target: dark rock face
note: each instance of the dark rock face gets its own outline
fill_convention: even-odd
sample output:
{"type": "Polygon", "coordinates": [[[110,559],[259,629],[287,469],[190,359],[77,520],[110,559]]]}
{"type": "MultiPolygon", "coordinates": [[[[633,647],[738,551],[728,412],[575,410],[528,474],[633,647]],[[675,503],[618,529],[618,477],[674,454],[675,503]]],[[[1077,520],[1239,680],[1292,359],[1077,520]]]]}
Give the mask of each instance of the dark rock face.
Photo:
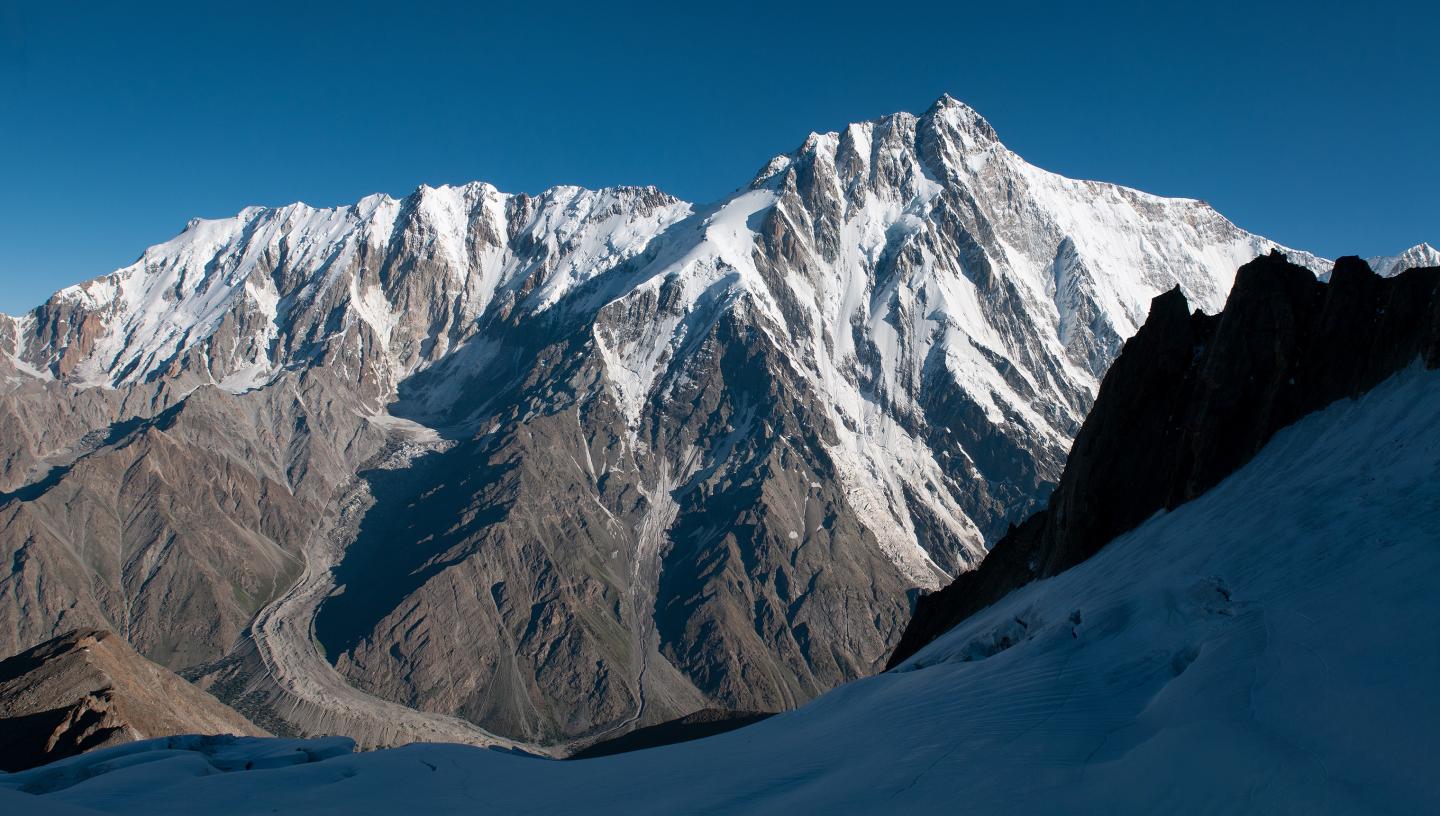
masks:
{"type": "Polygon", "coordinates": [[[1108,542],[1156,513],[1198,497],[1251,459],[1278,430],[1337,400],[1361,394],[1418,359],[1429,368],[1440,366],[1440,267],[1412,269],[1393,278],[1380,278],[1358,257],[1340,258],[1327,285],[1277,253],[1244,265],[1221,315],[1191,314],[1183,296],[1175,290],[1156,297],[1148,321],[1128,343],[1104,379],[1095,406],[1077,436],[1063,475],[1046,508],[1006,534],[978,569],[961,575],[943,590],[924,596],[887,666],[895,666],[976,611],[1026,583],[1055,574],[1086,560],[1108,542]]]}

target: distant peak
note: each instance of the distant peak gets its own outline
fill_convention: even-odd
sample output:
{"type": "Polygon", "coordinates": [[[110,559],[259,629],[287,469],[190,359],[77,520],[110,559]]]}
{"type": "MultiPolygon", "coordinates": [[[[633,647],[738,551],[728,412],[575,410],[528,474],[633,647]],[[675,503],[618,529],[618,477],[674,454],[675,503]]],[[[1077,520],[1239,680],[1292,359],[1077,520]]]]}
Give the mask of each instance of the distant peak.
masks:
{"type": "Polygon", "coordinates": [[[1390,275],[1414,267],[1425,267],[1440,266],[1440,252],[1427,242],[1421,242],[1395,255],[1370,257],[1368,261],[1370,265],[1383,275],[1390,275]]]}

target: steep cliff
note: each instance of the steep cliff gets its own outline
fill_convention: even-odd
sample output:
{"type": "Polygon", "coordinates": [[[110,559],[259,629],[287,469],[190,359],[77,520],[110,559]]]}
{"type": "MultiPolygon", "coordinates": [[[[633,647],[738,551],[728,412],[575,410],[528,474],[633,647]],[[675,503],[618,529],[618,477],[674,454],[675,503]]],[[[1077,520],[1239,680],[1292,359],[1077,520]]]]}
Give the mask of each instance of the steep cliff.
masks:
{"type": "Polygon", "coordinates": [[[887,665],[893,667],[970,615],[1030,581],[1056,574],[1090,557],[1107,543],[1160,511],[1170,510],[1203,494],[1254,456],[1278,430],[1337,400],[1357,396],[1417,360],[1432,369],[1440,365],[1440,267],[1416,268],[1385,279],[1355,256],[1337,260],[1327,284],[1277,252],[1242,266],[1222,314],[1191,313],[1183,294],[1173,290],[1154,299],[1148,321],[1128,343],[1106,375],[1094,407],[1077,436],[1064,473],[1045,509],[1009,531],[978,569],[963,574],[942,590],[919,598],[913,618],[887,665]]]}

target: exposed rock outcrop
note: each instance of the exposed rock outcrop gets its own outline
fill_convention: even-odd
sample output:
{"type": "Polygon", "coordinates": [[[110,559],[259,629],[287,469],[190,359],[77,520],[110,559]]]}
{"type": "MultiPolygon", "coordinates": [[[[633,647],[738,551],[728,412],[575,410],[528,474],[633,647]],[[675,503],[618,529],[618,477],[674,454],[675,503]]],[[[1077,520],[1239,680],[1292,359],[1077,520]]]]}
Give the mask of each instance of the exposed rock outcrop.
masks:
{"type": "Polygon", "coordinates": [[[122,638],[104,630],[78,629],[36,646],[0,662],[0,770],[15,771],[44,764],[96,748],[144,739],[183,734],[231,734],[247,736],[269,735],[210,695],[136,653],[122,638]]]}
{"type": "Polygon", "coordinates": [[[1410,364],[1440,367],[1440,268],[1415,268],[1388,279],[1375,274],[1365,262],[1353,256],[1337,260],[1327,285],[1277,252],[1242,266],[1222,314],[1191,313],[1183,295],[1175,290],[1156,297],[1145,325],[1127,344],[1106,375],[1094,407],[1077,436],[1060,483],[1044,509],[1007,533],[977,570],[963,574],[943,590],[919,598],[913,619],[887,665],[893,667],[965,618],[1022,585],[1074,566],[1157,512],[1172,509],[1210,489],[1253,457],[1278,430],[1337,400],[1359,395],[1410,364]]]}

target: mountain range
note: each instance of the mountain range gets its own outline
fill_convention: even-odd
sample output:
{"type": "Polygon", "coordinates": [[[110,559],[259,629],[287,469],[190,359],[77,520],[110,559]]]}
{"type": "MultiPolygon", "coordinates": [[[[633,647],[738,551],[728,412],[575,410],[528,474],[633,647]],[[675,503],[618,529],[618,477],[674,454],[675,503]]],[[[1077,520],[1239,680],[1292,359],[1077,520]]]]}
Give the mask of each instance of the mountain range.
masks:
{"type": "MultiPolygon", "coordinates": [[[[1338,259],[1328,283],[1276,253],[1243,266],[1222,314],[1195,313],[1174,289],[1155,298],[1148,319],[1107,373],[1048,506],[1006,534],[982,564],[921,604],[905,639],[913,644],[884,673],[845,684],[804,706],[722,734],[662,747],[558,762],[459,745],[424,743],[354,755],[351,740],[181,736],[116,746],[0,778],[0,803],[18,814],[310,813],[495,811],[508,813],[881,812],[953,809],[958,800],[977,812],[1234,813],[1428,813],[1440,806],[1431,748],[1440,711],[1433,691],[1440,655],[1431,645],[1440,614],[1434,591],[1440,529],[1440,267],[1412,269],[1384,279],[1356,257],[1338,259]]],[[[661,730],[647,727],[628,735],[648,743],[661,730]]]]}
{"type": "MultiPolygon", "coordinates": [[[[1048,500],[1106,372],[1160,294],[1174,289],[1201,312],[1218,312],[1242,263],[1275,250],[1326,279],[1331,263],[1241,230],[1206,204],[1046,173],[1008,150],[976,110],[944,96],[920,117],[902,113],[808,138],[720,203],[697,207],[652,188],[555,188],[530,197],[479,183],[368,197],[347,208],[249,208],[232,218],[197,221],[126,268],[61,291],[31,313],[0,317],[0,552],[13,567],[0,581],[0,652],[13,653],[78,626],[113,629],[145,656],[188,677],[276,735],[347,734],[368,748],[424,739],[559,753],[704,709],[778,712],[882,668],[907,625],[915,598],[978,566],[991,546],[1048,500]]],[[[1382,275],[1440,262],[1433,247],[1370,261],[1382,275]]]]}

